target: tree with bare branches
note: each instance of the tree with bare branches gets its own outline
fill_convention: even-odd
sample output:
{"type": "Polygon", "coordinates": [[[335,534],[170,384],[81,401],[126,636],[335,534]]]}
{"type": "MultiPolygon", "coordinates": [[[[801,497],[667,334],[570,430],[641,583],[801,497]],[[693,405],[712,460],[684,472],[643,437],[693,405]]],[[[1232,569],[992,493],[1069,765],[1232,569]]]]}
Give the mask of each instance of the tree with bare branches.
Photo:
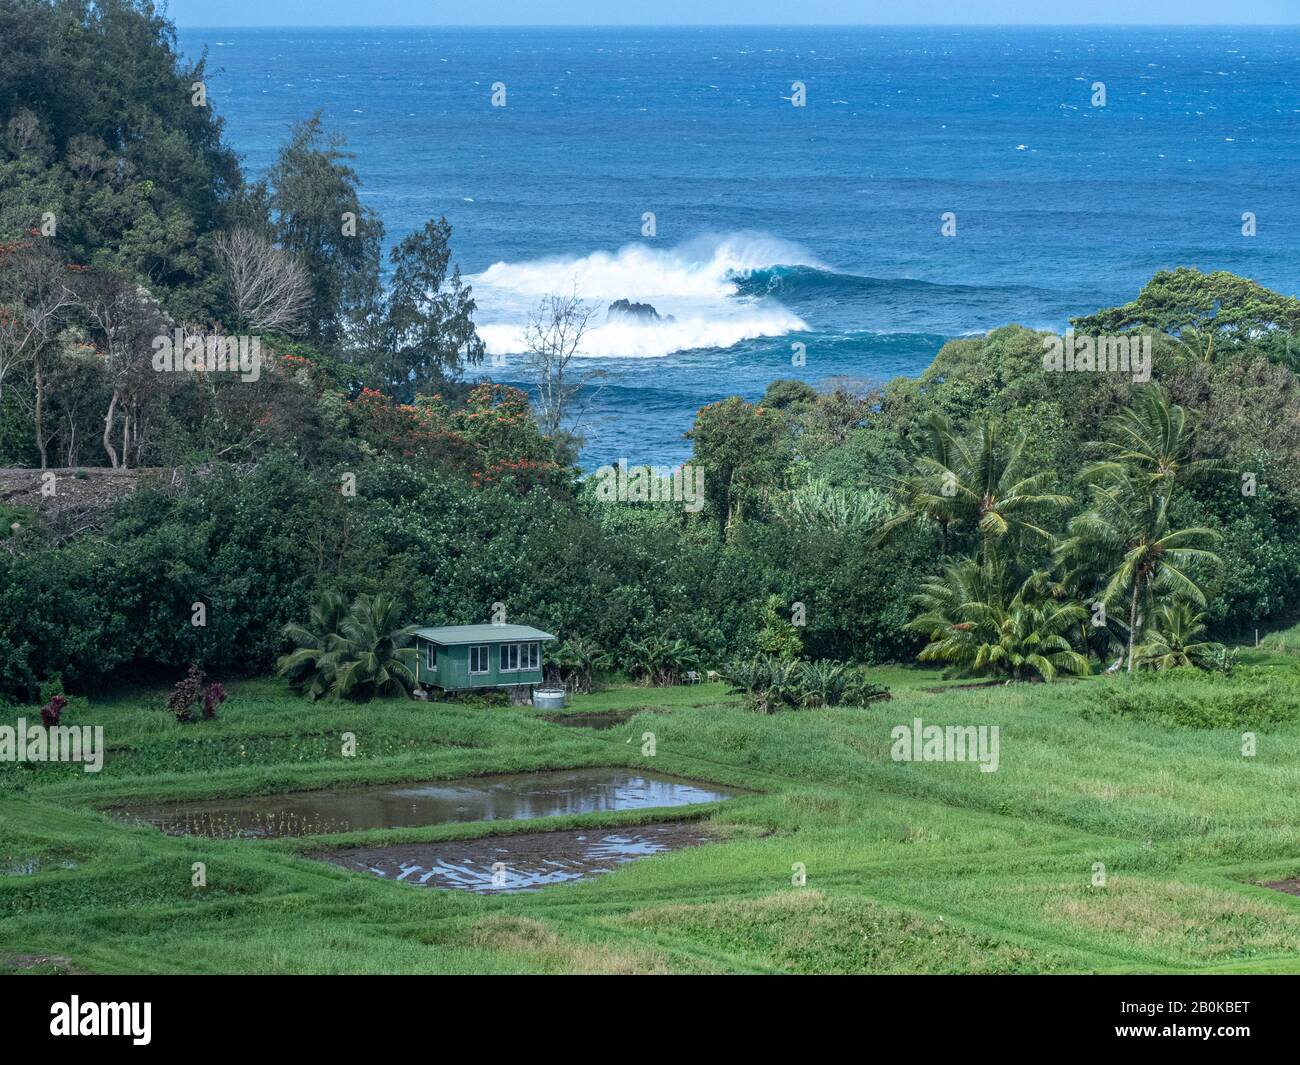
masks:
{"type": "Polygon", "coordinates": [[[292,333],[297,331],[312,300],[312,286],[306,270],[294,256],[276,245],[267,237],[249,228],[240,227],[216,237],[216,250],[222,263],[236,318],[241,328],[292,333]]]}
{"type": "Polygon", "coordinates": [[[29,367],[32,386],[30,410],[35,430],[35,439],[43,470],[47,465],[47,446],[44,421],[50,363],[56,356],[59,334],[66,327],[69,313],[76,300],[67,267],[55,250],[44,241],[0,247],[0,396],[7,378],[23,367],[29,367]]]}
{"type": "Polygon", "coordinates": [[[567,411],[583,386],[600,375],[599,371],[576,378],[569,373],[569,365],[577,354],[584,336],[589,330],[594,310],[580,299],[575,289],[571,295],[546,295],[530,315],[525,328],[525,360],[536,386],[538,398],[538,421],[544,433],[553,437],[559,432],[567,411]]]}
{"type": "Polygon", "coordinates": [[[0,245],[0,397],[7,379],[22,367],[34,362],[40,350],[49,344],[63,327],[67,312],[76,298],[65,267],[55,252],[42,242],[0,245]]]}
{"type": "Polygon", "coordinates": [[[156,382],[151,359],[153,339],[167,331],[168,324],[159,306],[148,291],[121,276],[106,270],[87,271],[81,290],[80,305],[88,325],[90,336],[103,357],[111,394],[104,420],[103,446],[113,468],[129,466],[131,448],[138,445],[142,437],[138,414],[142,398],[156,382]],[[122,416],[122,451],[120,457],[112,438],[119,412],[122,416]]]}

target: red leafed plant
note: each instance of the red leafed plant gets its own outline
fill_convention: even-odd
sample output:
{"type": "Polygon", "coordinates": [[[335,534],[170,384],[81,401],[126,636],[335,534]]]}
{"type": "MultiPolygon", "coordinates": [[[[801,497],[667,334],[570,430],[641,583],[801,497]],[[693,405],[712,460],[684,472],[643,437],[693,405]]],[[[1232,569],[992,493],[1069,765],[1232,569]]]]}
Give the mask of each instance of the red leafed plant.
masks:
{"type": "Polygon", "coordinates": [[[41,722],[47,727],[54,727],[59,724],[61,713],[67,702],[66,696],[56,694],[40,709],[41,722]]]}
{"type": "Polygon", "coordinates": [[[213,682],[204,690],[202,715],[203,719],[210,720],[216,717],[216,707],[227,699],[227,694],[223,684],[219,682],[213,682]]]}
{"type": "Polygon", "coordinates": [[[167,708],[175,717],[178,722],[187,722],[192,720],[192,707],[199,700],[203,690],[204,673],[196,664],[192,664],[186,676],[175,685],[167,701],[167,708]]]}

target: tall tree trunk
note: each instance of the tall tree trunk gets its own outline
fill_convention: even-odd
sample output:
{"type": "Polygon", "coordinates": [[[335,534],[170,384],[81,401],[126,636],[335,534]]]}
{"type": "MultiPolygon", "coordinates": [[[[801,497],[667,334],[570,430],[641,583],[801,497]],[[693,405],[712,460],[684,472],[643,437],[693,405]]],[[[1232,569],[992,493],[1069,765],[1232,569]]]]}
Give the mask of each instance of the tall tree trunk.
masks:
{"type": "Polygon", "coordinates": [[[124,409],[124,418],[122,432],[122,453],[121,457],[122,465],[124,469],[129,467],[131,411],[129,407],[124,409]]]}
{"type": "Polygon", "coordinates": [[[138,468],[140,466],[144,432],[138,406],[134,410],[131,422],[131,446],[138,468]]]}
{"type": "Polygon", "coordinates": [[[34,422],[35,432],[35,439],[40,456],[40,469],[45,470],[48,466],[47,451],[45,435],[43,427],[43,404],[45,388],[45,378],[38,360],[35,370],[34,380],[35,388],[34,422]]]}
{"type": "Polygon", "coordinates": [[[1135,573],[1133,589],[1131,595],[1129,622],[1128,659],[1127,673],[1132,674],[1134,666],[1135,631],[1137,623],[1137,603],[1139,586],[1140,582],[1138,577],[1135,573]]]}
{"type": "Polygon", "coordinates": [[[111,442],[111,437],[115,416],[116,408],[119,401],[119,393],[114,389],[109,407],[105,417],[105,426],[103,436],[103,445],[107,454],[110,459],[111,467],[115,469],[118,467],[118,456],[111,442]]]}

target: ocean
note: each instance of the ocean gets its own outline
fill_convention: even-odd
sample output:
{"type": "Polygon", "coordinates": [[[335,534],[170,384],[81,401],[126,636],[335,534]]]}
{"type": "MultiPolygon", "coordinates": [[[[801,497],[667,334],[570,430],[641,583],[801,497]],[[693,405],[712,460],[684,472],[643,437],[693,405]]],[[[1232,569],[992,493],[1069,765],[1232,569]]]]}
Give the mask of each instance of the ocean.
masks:
{"type": "Polygon", "coordinates": [[[478,373],[526,387],[518,352],[527,314],[545,294],[575,292],[595,309],[578,372],[603,371],[585,399],[583,466],[614,462],[675,464],[691,454],[685,434],[698,407],[732,394],[755,400],[775,377],[874,383],[923,371],[945,339],[1007,324],[1060,329],[1071,316],[1130,300],[1155,270],[1178,265],[1235,271],[1293,296],[1300,285],[1300,30],[1293,28],[763,28],[185,29],[178,36],[187,55],[209,50],[208,97],[227,122],[227,138],[255,177],[269,168],[292,123],[321,109],[328,127],[347,136],[365,203],[382,215],[391,242],[440,215],[453,224],[453,253],[479,301],[476,321],[493,357],[478,373]],[[658,321],[607,314],[619,298],[653,305],[658,321]],[[1256,236],[1242,235],[1244,212],[1256,216],[1256,236]],[[945,213],[955,216],[955,236],[942,235],[945,213]]]}

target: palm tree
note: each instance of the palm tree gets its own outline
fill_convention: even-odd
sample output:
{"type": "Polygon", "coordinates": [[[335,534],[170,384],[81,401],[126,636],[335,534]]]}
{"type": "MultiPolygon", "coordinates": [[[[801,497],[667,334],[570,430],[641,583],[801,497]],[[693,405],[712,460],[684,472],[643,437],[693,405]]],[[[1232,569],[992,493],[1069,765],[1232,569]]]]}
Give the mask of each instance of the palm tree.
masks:
{"type": "Polygon", "coordinates": [[[1102,602],[1112,604],[1128,601],[1128,673],[1134,669],[1134,653],[1140,626],[1139,604],[1145,606],[1145,617],[1151,617],[1160,601],[1177,595],[1204,607],[1207,599],[1191,570],[1198,563],[1220,564],[1219,556],[1202,546],[1218,539],[1216,531],[1203,527],[1173,528],[1169,516],[1172,482],[1153,489],[1149,479],[1142,471],[1127,472],[1120,466],[1106,470],[1104,479],[1090,483],[1091,507],[1071,520],[1068,537],[1055,548],[1058,559],[1073,567],[1106,574],[1106,584],[1100,594],[1102,602]]]}
{"type": "Polygon", "coordinates": [[[400,626],[400,607],[393,597],[381,594],[373,596],[360,595],[341,626],[341,639],[337,652],[336,673],[332,692],[336,697],[366,700],[377,696],[388,697],[408,695],[415,686],[416,651],[412,645],[417,626],[400,626]]]}
{"type": "Polygon", "coordinates": [[[1073,649],[1068,634],[1087,613],[1079,603],[1053,600],[1046,573],[1036,572],[1017,585],[999,561],[964,558],[946,566],[942,574],[928,579],[914,600],[922,611],[906,628],[927,635],[931,641],[919,654],[920,660],[946,662],[961,672],[979,674],[995,673],[1019,680],[1035,674],[1050,682],[1061,673],[1086,674],[1090,668],[1087,658],[1073,649]]]}
{"type": "Polygon", "coordinates": [[[279,658],[277,664],[280,675],[287,677],[292,687],[314,701],[328,694],[334,684],[337,650],[341,640],[340,629],[347,612],[346,598],[336,592],[325,592],[320,594],[310,609],[307,624],[290,623],[283,628],[283,636],[295,646],[295,650],[279,658]]]}
{"type": "Polygon", "coordinates": [[[1146,638],[1137,653],[1138,665],[1148,667],[1159,672],[1174,668],[1191,666],[1204,667],[1222,659],[1225,649],[1222,644],[1201,639],[1206,633],[1205,616],[1186,600],[1177,600],[1172,603],[1162,604],[1156,611],[1146,638]]]}
{"type": "Polygon", "coordinates": [[[1212,322],[1207,329],[1202,330],[1190,325],[1184,327],[1172,338],[1175,344],[1183,353],[1192,357],[1197,361],[1208,363],[1213,361],[1214,344],[1216,335],[1212,322]]]}
{"type": "Polygon", "coordinates": [[[995,543],[1014,531],[1028,531],[1048,541],[1050,533],[1030,519],[1035,511],[1045,506],[1058,507],[1069,504],[1069,496],[1043,491],[1051,474],[1043,472],[1022,477],[1022,456],[1027,437],[1023,433],[1008,446],[997,423],[986,419],[965,436],[956,435],[941,416],[933,415],[929,422],[930,442],[928,451],[913,458],[913,472],[902,484],[903,510],[881,527],[881,540],[899,526],[925,515],[939,523],[942,533],[942,553],[947,554],[952,524],[979,532],[981,560],[990,562],[995,543]]]}
{"type": "Polygon", "coordinates": [[[1159,384],[1153,382],[1136,390],[1131,405],[1104,423],[1105,439],[1096,445],[1106,457],[1085,470],[1085,480],[1129,472],[1142,474],[1151,487],[1177,482],[1186,482],[1207,473],[1221,471],[1221,467],[1209,460],[1192,458],[1194,451],[1194,424],[1188,411],[1180,405],[1171,403],[1159,384]]]}
{"type": "Polygon", "coordinates": [[[902,506],[895,515],[881,525],[876,542],[884,542],[895,529],[923,518],[933,520],[940,528],[940,554],[946,556],[950,550],[949,527],[954,518],[953,493],[944,490],[947,483],[944,479],[936,480],[935,471],[948,469],[950,459],[952,434],[949,422],[942,414],[935,412],[926,420],[925,450],[913,455],[912,473],[898,482],[902,506]]]}

